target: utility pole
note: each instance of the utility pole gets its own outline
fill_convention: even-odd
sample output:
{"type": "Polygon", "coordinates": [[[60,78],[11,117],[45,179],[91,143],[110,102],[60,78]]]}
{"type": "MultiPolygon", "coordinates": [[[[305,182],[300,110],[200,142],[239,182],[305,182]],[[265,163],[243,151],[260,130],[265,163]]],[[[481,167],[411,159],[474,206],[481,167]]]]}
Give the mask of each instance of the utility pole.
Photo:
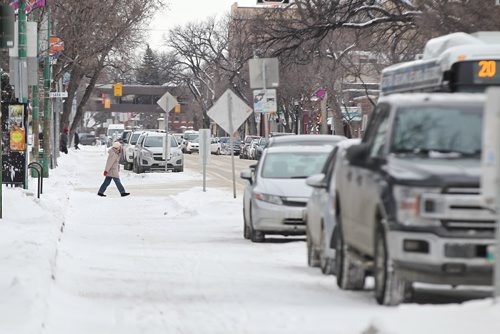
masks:
{"type": "MultiPolygon", "coordinates": [[[[32,88],[32,98],[33,112],[32,116],[33,124],[33,130],[32,130],[34,138],[34,144],[32,150],[32,161],[39,161],[39,153],[40,143],[39,139],[40,125],[40,117],[39,108],[40,104],[39,93],[39,88],[38,83],[39,81],[38,66],[37,64],[36,79],[36,84],[32,88]]],[[[37,34],[37,43],[36,50],[37,54],[36,55],[38,60],[39,46],[39,39],[37,34]]],[[[38,11],[37,10],[36,17],[36,21],[38,22],[40,18],[38,11]]]]}
{"type": "MultiPolygon", "coordinates": [[[[26,10],[26,0],[19,0],[18,17],[18,29],[19,33],[18,42],[19,40],[18,53],[19,60],[18,67],[19,80],[20,86],[15,88],[18,90],[19,102],[22,103],[28,103],[28,97],[24,95],[28,85],[27,78],[27,44],[26,23],[27,19],[26,10]]],[[[25,158],[24,189],[28,189],[28,176],[29,172],[27,167],[28,165],[28,158],[29,154],[28,149],[28,145],[25,145],[25,151],[24,149],[25,158]]],[[[24,124],[26,132],[27,133],[29,125],[28,124],[24,124]]],[[[27,109],[23,107],[23,112],[27,112],[27,109]]]]}
{"type": "Polygon", "coordinates": [[[50,131],[51,123],[51,115],[49,106],[50,102],[50,87],[51,67],[50,60],[50,7],[48,7],[47,12],[47,25],[46,23],[47,31],[47,47],[44,64],[44,114],[43,137],[43,157],[42,162],[44,174],[44,178],[49,176],[49,164],[51,145],[51,135],[50,131]]]}

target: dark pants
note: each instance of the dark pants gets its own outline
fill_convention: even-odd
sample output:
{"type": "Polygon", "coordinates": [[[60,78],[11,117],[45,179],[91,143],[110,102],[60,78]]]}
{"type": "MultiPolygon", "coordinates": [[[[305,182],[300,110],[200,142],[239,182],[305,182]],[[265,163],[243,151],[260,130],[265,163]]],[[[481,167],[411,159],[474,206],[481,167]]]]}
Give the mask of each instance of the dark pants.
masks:
{"type": "Polygon", "coordinates": [[[99,189],[99,193],[104,193],[109,185],[110,185],[112,179],[114,181],[120,193],[121,194],[125,193],[125,190],[122,184],[121,183],[120,179],[116,177],[116,178],[108,176],[106,176],[104,181],[100,188],[99,189]]]}
{"type": "Polygon", "coordinates": [[[60,149],[60,151],[66,154],[68,154],[68,150],[66,146],[61,146],[60,149]]]}

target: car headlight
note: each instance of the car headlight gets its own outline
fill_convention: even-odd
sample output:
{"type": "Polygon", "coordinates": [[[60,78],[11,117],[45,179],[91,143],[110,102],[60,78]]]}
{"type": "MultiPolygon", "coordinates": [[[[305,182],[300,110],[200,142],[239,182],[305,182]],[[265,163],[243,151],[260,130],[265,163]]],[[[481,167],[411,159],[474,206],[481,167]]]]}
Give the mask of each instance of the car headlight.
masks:
{"type": "Polygon", "coordinates": [[[266,194],[255,192],[254,194],[256,199],[262,201],[278,205],[282,205],[283,203],[281,197],[279,196],[274,195],[266,194]]]}
{"type": "Polygon", "coordinates": [[[153,158],[152,157],[152,153],[149,151],[143,151],[143,157],[153,158]]]}
{"type": "Polygon", "coordinates": [[[393,189],[393,194],[396,202],[397,210],[397,218],[398,222],[404,225],[422,225],[426,226],[435,225],[440,225],[440,221],[433,219],[427,219],[421,215],[424,211],[424,201],[421,201],[425,194],[433,194],[440,193],[440,188],[421,188],[402,186],[396,185],[393,189]]]}

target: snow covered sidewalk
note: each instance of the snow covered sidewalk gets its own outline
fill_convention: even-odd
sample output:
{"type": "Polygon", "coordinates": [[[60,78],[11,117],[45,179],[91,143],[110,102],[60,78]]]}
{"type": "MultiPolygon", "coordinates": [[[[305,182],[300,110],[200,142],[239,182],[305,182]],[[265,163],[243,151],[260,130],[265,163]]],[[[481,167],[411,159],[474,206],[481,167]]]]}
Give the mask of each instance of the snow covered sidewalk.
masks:
{"type": "Polygon", "coordinates": [[[396,308],[387,308],[376,305],[370,292],[345,292],[337,289],[334,276],[325,277],[317,270],[306,267],[305,242],[280,239],[263,244],[252,244],[242,238],[241,198],[233,199],[230,192],[214,189],[204,193],[195,184],[201,177],[188,168],[186,173],[135,175],[124,171],[122,179],[125,186],[133,195],[120,199],[113,184],[108,189],[106,198],[96,197],[105,158],[103,151],[85,147],[80,151],[61,157],[60,165],[46,182],[45,193],[40,201],[19,189],[4,189],[4,218],[0,223],[0,333],[98,334],[123,333],[369,333],[368,328],[373,327],[380,333],[500,333],[500,309],[487,300],[447,305],[406,305],[396,308]],[[166,196],[159,196],[159,189],[168,189],[166,196]]]}

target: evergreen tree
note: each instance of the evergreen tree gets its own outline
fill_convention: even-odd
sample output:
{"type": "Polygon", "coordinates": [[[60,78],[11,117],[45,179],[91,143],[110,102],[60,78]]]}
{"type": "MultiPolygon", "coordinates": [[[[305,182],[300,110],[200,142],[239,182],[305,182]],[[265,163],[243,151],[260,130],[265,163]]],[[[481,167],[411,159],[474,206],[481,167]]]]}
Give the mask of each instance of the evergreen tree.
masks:
{"type": "Polygon", "coordinates": [[[147,48],[143,57],[142,62],[137,72],[137,83],[144,85],[161,85],[159,75],[160,70],[159,61],[157,56],[151,48],[147,44],[147,48]]]}

